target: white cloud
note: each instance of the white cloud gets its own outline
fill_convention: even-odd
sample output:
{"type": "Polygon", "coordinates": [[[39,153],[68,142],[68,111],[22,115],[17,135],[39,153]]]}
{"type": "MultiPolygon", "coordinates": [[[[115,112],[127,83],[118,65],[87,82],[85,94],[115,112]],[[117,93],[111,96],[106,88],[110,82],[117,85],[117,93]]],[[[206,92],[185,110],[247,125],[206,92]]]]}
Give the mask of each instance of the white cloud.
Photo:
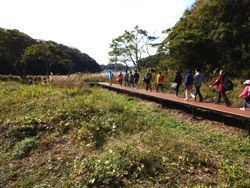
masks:
{"type": "Polygon", "coordinates": [[[161,31],[173,26],[182,15],[185,9],[192,4],[195,0],[108,0],[34,0],[0,0],[1,4],[0,19],[0,27],[8,29],[16,29],[27,34],[36,39],[53,40],[53,41],[77,48],[81,51],[88,54],[100,64],[108,64],[108,59],[109,43],[115,38],[124,33],[124,30],[131,30],[137,25],[142,29],[146,29],[150,33],[156,32],[157,36],[161,34],[161,31]]]}

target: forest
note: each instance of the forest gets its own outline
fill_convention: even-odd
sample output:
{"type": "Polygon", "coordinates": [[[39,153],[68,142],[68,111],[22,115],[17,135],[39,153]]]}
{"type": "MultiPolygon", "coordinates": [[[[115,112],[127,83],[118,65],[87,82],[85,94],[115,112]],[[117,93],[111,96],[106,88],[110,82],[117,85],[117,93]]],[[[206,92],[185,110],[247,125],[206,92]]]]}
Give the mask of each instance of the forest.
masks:
{"type": "MultiPolygon", "coordinates": [[[[166,72],[178,69],[182,71],[189,69],[194,70],[197,66],[207,75],[216,75],[220,69],[224,69],[231,77],[244,78],[250,77],[250,70],[247,68],[250,62],[250,0],[196,0],[191,7],[186,9],[182,16],[173,27],[164,29],[163,33],[167,35],[156,42],[157,36],[149,36],[147,31],[141,29],[137,26],[131,31],[125,30],[124,34],[113,39],[110,45],[111,51],[109,51],[111,68],[122,63],[126,67],[130,64],[139,69],[144,69],[149,67],[166,72]],[[148,54],[148,47],[157,48],[156,54],[148,54]]],[[[64,75],[79,72],[100,72],[101,68],[97,62],[86,54],[79,51],[78,49],[70,47],[51,41],[36,40],[17,30],[11,30],[0,28],[0,74],[8,74],[19,75],[22,79],[29,75],[47,75],[51,72],[64,75]]],[[[124,67],[118,67],[119,70],[124,67]]]]}
{"type": "Polygon", "coordinates": [[[223,69],[231,76],[239,78],[240,77],[245,78],[250,77],[250,70],[247,68],[250,63],[250,0],[197,0],[190,8],[186,9],[182,16],[173,27],[167,28],[162,32],[167,35],[159,42],[154,41],[157,37],[148,35],[147,31],[135,27],[133,31],[127,31],[122,35],[113,40],[110,46],[112,50],[110,53],[111,58],[114,62],[118,60],[126,64],[128,60],[133,61],[134,65],[139,68],[148,67],[166,71],[178,69],[184,71],[188,69],[194,70],[197,66],[207,75],[213,75],[218,74],[219,70],[223,69]],[[158,53],[149,55],[148,57],[140,58],[142,53],[147,53],[147,49],[140,51],[145,45],[156,48],[158,53]],[[140,46],[141,41],[147,41],[140,46]]]}
{"type": "Polygon", "coordinates": [[[82,52],[75,48],[70,47],[51,41],[35,40],[26,34],[21,32],[17,30],[12,30],[0,28],[0,74],[7,74],[18,75],[22,78],[24,78],[28,75],[49,75],[50,73],[64,75],[70,74],[78,72],[92,72],[90,73],[100,72],[100,67],[98,63],[92,58],[88,55],[82,52]]]}
{"type": "Polygon", "coordinates": [[[207,73],[218,73],[219,69],[223,69],[230,74],[237,77],[250,77],[250,72],[247,68],[250,63],[250,53],[249,49],[250,45],[250,0],[197,0],[190,9],[187,9],[180,20],[172,28],[165,31],[168,35],[159,46],[158,50],[164,54],[163,65],[172,69],[183,68],[192,68],[199,67],[207,73]]]}

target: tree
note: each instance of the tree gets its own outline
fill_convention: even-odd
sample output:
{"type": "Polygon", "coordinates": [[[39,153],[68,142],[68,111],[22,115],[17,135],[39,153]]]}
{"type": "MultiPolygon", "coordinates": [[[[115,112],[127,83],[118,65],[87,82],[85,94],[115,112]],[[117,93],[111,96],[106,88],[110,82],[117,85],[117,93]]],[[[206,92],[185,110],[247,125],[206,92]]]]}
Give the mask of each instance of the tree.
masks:
{"type": "MultiPolygon", "coordinates": [[[[187,68],[194,68],[197,66],[204,69],[207,73],[211,73],[220,69],[224,69],[229,73],[233,75],[242,76],[241,71],[245,69],[250,62],[249,54],[250,34],[250,1],[246,0],[239,1],[235,0],[197,0],[194,4],[191,9],[185,11],[183,17],[178,21],[174,27],[165,31],[168,35],[159,46],[158,51],[167,54],[166,63],[168,65],[176,65],[184,69],[187,68]]],[[[250,71],[244,75],[246,76],[250,75],[250,71]]]]}
{"type": "Polygon", "coordinates": [[[69,74],[71,72],[74,65],[71,60],[69,56],[63,52],[58,48],[56,43],[51,41],[46,41],[44,42],[39,44],[35,44],[25,49],[24,53],[22,56],[21,63],[22,61],[25,65],[26,64],[30,62],[35,62],[39,61],[43,63],[45,66],[47,76],[49,76],[50,70],[53,64],[63,64],[68,71],[69,74]]]}
{"type": "Polygon", "coordinates": [[[147,31],[141,29],[137,26],[133,29],[135,30],[129,31],[125,30],[125,32],[123,35],[116,38],[112,40],[112,42],[109,47],[113,50],[109,52],[109,56],[111,56],[110,61],[111,63],[119,61],[120,62],[124,64],[128,67],[128,62],[132,62],[134,66],[140,69],[139,63],[138,63],[141,58],[146,55],[150,56],[149,49],[149,48],[154,46],[154,41],[158,38],[154,36],[149,36],[147,31]]]}
{"type": "Polygon", "coordinates": [[[63,51],[65,53],[71,57],[73,64],[74,62],[74,68],[73,66],[72,72],[89,72],[93,73],[100,72],[101,70],[100,65],[92,58],[88,55],[82,52],[75,48],[70,47],[60,44],[58,44],[59,49],[63,51]]]}
{"type": "Polygon", "coordinates": [[[12,66],[13,68],[16,72],[21,78],[25,78],[26,76],[26,64],[21,62],[21,57],[24,52],[24,49],[31,45],[36,43],[36,40],[33,39],[27,35],[18,31],[19,30],[15,30],[1,29],[0,27],[0,55],[1,59],[5,59],[2,61],[9,62],[12,66]]]}

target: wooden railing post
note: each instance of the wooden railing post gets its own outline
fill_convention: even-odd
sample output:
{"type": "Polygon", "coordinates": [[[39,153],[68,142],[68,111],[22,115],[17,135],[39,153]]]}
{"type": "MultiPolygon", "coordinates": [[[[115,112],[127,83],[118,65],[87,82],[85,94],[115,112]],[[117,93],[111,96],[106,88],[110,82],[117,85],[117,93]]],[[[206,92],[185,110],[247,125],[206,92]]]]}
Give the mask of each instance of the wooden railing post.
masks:
{"type": "Polygon", "coordinates": [[[192,111],[193,119],[196,119],[196,108],[192,107],[192,111]]]}
{"type": "Polygon", "coordinates": [[[250,134],[250,124],[248,120],[245,121],[246,130],[248,134],[249,136],[250,134]]]}

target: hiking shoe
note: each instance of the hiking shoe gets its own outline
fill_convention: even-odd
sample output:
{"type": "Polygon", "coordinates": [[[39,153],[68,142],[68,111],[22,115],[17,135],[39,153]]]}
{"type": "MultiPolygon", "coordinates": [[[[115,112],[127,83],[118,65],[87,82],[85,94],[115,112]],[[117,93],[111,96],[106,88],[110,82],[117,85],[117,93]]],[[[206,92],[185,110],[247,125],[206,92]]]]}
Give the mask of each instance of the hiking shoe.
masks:
{"type": "Polygon", "coordinates": [[[240,108],[240,110],[245,111],[245,110],[244,106],[243,108],[240,108]]]}

